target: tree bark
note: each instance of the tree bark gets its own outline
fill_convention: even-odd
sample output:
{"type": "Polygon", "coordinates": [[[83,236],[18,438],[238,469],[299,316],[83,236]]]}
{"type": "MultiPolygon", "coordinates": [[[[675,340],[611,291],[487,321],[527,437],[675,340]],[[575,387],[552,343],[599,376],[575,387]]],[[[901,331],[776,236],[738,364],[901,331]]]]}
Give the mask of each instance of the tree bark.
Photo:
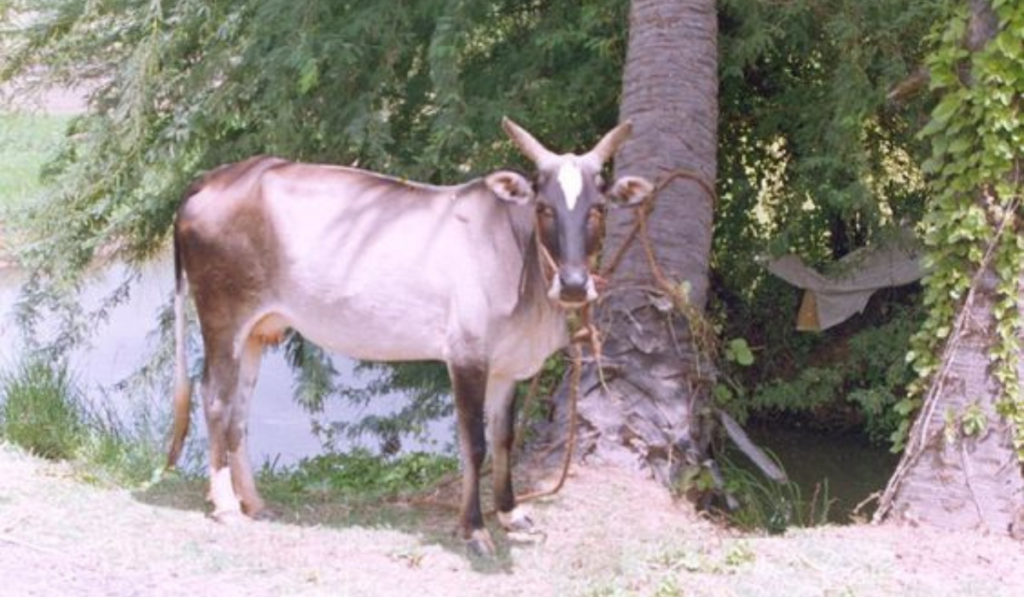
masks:
{"type": "MultiPolygon", "coordinates": [[[[957,337],[950,339],[956,344],[947,354],[947,363],[934,381],[941,389],[930,393],[911,432],[911,440],[882,500],[875,519],[953,529],[977,529],[1000,534],[1024,532],[1019,519],[1024,516],[1024,480],[1014,447],[1012,425],[996,412],[995,399],[999,394],[999,386],[989,372],[989,347],[995,335],[992,313],[997,277],[989,267],[979,278],[972,297],[965,306],[965,324],[957,337]],[[980,409],[989,423],[978,435],[966,435],[961,432],[960,416],[969,409],[980,409]],[[947,413],[954,413],[952,427],[947,413]]],[[[1024,279],[1022,275],[1020,286],[1020,304],[1024,310],[1024,279]]],[[[1019,361],[1018,375],[1024,375],[1024,361],[1019,361]]]]}
{"type": "MultiPolygon", "coordinates": [[[[1024,476],[1014,448],[1012,424],[996,412],[996,402],[1001,390],[989,367],[989,348],[996,335],[993,313],[998,277],[992,265],[987,263],[976,277],[958,319],[962,321],[955,329],[944,352],[943,361],[911,432],[905,453],[881,500],[875,519],[956,529],[977,529],[1000,534],[1024,534],[1024,476]],[[972,409],[980,410],[988,424],[980,433],[969,435],[962,432],[961,416],[972,409]]],[[[998,24],[987,0],[971,0],[972,15],[964,45],[970,52],[978,51],[996,35],[998,24]]],[[[1023,271],[1018,285],[1018,307],[1024,315],[1024,275],[1023,271]]],[[[1024,360],[1018,359],[1018,375],[1024,380],[1024,360]]],[[[966,84],[973,84],[966,69],[963,75],[966,84]]]]}
{"type": "MultiPolygon", "coordinates": [[[[632,468],[650,469],[660,481],[671,482],[681,463],[702,464],[709,439],[704,414],[714,370],[697,349],[685,317],[672,307],[672,299],[657,285],[640,242],[634,243],[610,278],[610,287],[597,311],[597,322],[605,341],[601,358],[605,385],[593,360],[585,366],[580,386],[578,447],[583,460],[608,462],[632,468]]],[[[696,172],[713,189],[716,175],[718,100],[716,6],[714,0],[632,0],[620,119],[632,119],[634,134],[617,155],[616,175],[641,175],[656,183],[680,167],[696,172]]],[[[690,311],[701,314],[707,301],[714,198],[700,183],[684,178],[675,178],[660,192],[648,222],[649,237],[658,263],[669,281],[688,286],[690,311]]],[[[604,261],[625,241],[634,224],[634,213],[624,210],[610,214],[604,261]]]]}

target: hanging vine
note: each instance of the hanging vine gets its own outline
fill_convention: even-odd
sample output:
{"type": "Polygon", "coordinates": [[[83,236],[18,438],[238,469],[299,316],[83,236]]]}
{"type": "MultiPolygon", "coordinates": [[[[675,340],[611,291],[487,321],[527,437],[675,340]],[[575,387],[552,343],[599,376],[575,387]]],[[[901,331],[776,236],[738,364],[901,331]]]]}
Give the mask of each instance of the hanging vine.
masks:
{"type": "Polygon", "coordinates": [[[907,398],[897,407],[905,418],[894,438],[900,446],[906,439],[911,414],[921,406],[922,397],[939,372],[943,344],[954,335],[954,321],[969,295],[976,273],[989,266],[998,278],[992,312],[996,325],[990,353],[992,374],[1001,386],[996,411],[1012,424],[1018,458],[1024,461],[1024,403],[1018,371],[1021,354],[1021,270],[1024,263],[1024,237],[1021,200],[1021,149],[1024,145],[1024,133],[1019,120],[1020,99],[1024,90],[1024,50],[1019,35],[1024,28],[1024,4],[1003,0],[992,0],[991,4],[999,25],[995,36],[982,48],[967,49],[964,44],[971,21],[970,8],[964,4],[932,37],[935,48],[928,60],[932,89],[941,97],[920,137],[931,143],[931,155],[922,168],[929,177],[933,196],[922,224],[928,254],[924,301],[929,313],[921,329],[914,337],[908,358],[918,375],[907,398]]]}

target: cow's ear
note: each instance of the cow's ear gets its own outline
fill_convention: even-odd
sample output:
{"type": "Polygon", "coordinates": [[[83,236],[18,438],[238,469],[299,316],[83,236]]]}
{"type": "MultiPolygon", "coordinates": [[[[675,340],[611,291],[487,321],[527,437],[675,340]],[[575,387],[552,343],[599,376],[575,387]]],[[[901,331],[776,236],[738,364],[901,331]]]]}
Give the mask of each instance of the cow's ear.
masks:
{"type": "Polygon", "coordinates": [[[608,197],[618,205],[624,207],[633,207],[640,204],[652,194],[654,190],[654,185],[644,178],[635,176],[624,176],[617,179],[612,187],[607,193],[608,197]]]}
{"type": "Polygon", "coordinates": [[[520,205],[526,205],[534,199],[535,194],[531,183],[524,176],[514,171],[502,170],[490,174],[485,178],[485,182],[489,189],[500,199],[520,205]]]}

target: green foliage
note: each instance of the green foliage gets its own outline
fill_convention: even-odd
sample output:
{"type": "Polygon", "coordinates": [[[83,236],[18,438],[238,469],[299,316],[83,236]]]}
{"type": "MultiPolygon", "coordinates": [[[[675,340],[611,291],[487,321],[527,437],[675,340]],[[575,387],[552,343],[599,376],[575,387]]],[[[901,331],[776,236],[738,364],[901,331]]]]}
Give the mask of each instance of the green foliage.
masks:
{"type": "Polygon", "coordinates": [[[80,405],[81,396],[65,362],[53,365],[39,358],[24,359],[13,371],[0,375],[0,436],[9,441],[37,455],[51,459],[68,459],[73,457],[86,440],[87,432],[84,413],[80,405]]]}
{"type": "Polygon", "coordinates": [[[674,578],[670,577],[661,580],[654,590],[653,597],[683,597],[685,594],[682,589],[674,578]]]}
{"type": "MultiPolygon", "coordinates": [[[[921,65],[927,48],[923,38],[946,4],[943,0],[845,2],[841,0],[800,0],[793,2],[727,0],[719,4],[721,42],[718,205],[712,257],[714,297],[710,308],[725,337],[743,337],[757,352],[757,361],[747,368],[727,361],[721,365],[731,383],[718,385],[716,393],[738,417],[761,408],[794,411],[825,418],[851,408],[876,439],[895,427],[891,410],[908,380],[905,366],[885,364],[874,358],[869,347],[853,347],[851,360],[843,350],[856,335],[891,319],[883,313],[908,302],[903,293],[880,293],[873,301],[873,311],[848,324],[816,336],[793,329],[800,293],[766,271],[756,257],[794,252],[820,271],[828,271],[837,260],[859,247],[885,242],[900,235],[899,228],[913,226],[922,216],[927,192],[918,168],[925,148],[914,135],[928,105],[922,96],[897,106],[886,98],[889,91],[921,65]]],[[[901,322],[893,340],[876,335],[882,346],[878,354],[902,364],[908,332],[901,322]]]]}
{"type": "Polygon", "coordinates": [[[63,132],[69,121],[69,117],[26,113],[0,114],[0,198],[0,223],[7,221],[13,211],[25,206],[29,200],[41,191],[40,176],[44,164],[55,156],[63,136],[63,132]]]}
{"type": "Polygon", "coordinates": [[[977,403],[972,403],[965,410],[962,416],[962,428],[964,435],[977,437],[985,433],[988,426],[988,419],[984,412],[977,403]]]}
{"type": "MultiPolygon", "coordinates": [[[[155,415],[164,411],[149,401],[129,401],[130,408],[125,408],[124,400],[118,401],[107,395],[99,403],[106,406],[113,402],[120,402],[124,413],[120,413],[112,407],[99,406],[95,403],[83,406],[86,416],[87,436],[77,454],[75,463],[76,475],[87,482],[108,486],[144,487],[159,480],[164,472],[166,461],[166,431],[169,427],[168,415],[155,415]]],[[[160,398],[168,394],[159,393],[160,398]]]]}
{"type": "Polygon", "coordinates": [[[734,338],[727,343],[723,352],[726,360],[730,362],[734,362],[739,365],[745,367],[751,366],[754,362],[754,356],[747,342],[744,338],[734,338]]]}
{"type": "Polygon", "coordinates": [[[749,259],[754,254],[796,252],[814,264],[837,259],[905,219],[916,220],[920,215],[924,187],[915,181],[914,165],[906,156],[917,153],[913,132],[921,107],[917,102],[893,111],[886,99],[887,91],[919,66],[925,52],[921,40],[943,5],[943,0],[915,0],[910,2],[818,0],[773,3],[756,0],[727,0],[721,3],[721,104],[719,166],[721,204],[716,212],[715,267],[730,274],[733,289],[755,290],[760,268],[749,259]]]}
{"type": "Polygon", "coordinates": [[[56,165],[55,192],[20,222],[38,242],[25,255],[44,283],[77,277],[100,248],[114,247],[117,255],[132,261],[149,256],[163,244],[182,190],[199,170],[260,153],[272,153],[294,159],[351,163],[425,181],[456,181],[510,160],[510,144],[501,144],[500,116],[518,117],[554,146],[569,148],[592,142],[598,130],[615,121],[625,2],[538,3],[432,0],[387,5],[371,2],[333,3],[320,0],[227,2],[108,0],[26,0],[25,6],[40,9],[34,25],[11,37],[12,50],[0,63],[0,82],[41,62],[56,80],[92,79],[99,87],[92,97],[90,114],[73,121],[74,139],[56,165]]]}
{"type": "Polygon", "coordinates": [[[433,362],[409,362],[396,364],[362,363],[355,370],[375,373],[374,379],[364,387],[346,387],[337,389],[337,395],[355,404],[366,405],[372,400],[380,400],[389,395],[399,395],[407,398],[403,399],[400,407],[390,415],[367,415],[357,421],[336,421],[327,426],[317,426],[316,430],[327,449],[336,449],[338,437],[357,438],[367,433],[380,439],[385,451],[392,452],[400,449],[402,436],[410,435],[422,439],[426,438],[429,422],[453,414],[454,405],[449,396],[450,384],[447,372],[443,365],[433,362]]]}
{"type": "Polygon", "coordinates": [[[306,496],[319,496],[325,499],[341,497],[356,498],[377,498],[397,495],[402,492],[413,491],[427,487],[436,482],[443,476],[458,470],[458,463],[456,458],[424,453],[412,453],[393,458],[378,456],[362,450],[356,450],[345,454],[333,453],[301,460],[293,470],[265,471],[261,476],[261,481],[275,497],[300,499],[306,496]]]}
{"type": "Polygon", "coordinates": [[[124,428],[94,428],[79,450],[76,471],[77,477],[89,483],[106,486],[133,487],[143,487],[160,479],[163,473],[166,460],[165,446],[157,442],[153,436],[141,436],[132,434],[124,428]]]}
{"type": "Polygon", "coordinates": [[[739,567],[748,564],[752,564],[756,559],[756,554],[749,544],[745,541],[740,540],[731,545],[725,555],[724,564],[728,567],[739,567]]]}
{"type": "Polygon", "coordinates": [[[788,381],[777,381],[758,388],[752,399],[752,407],[759,409],[774,409],[786,411],[805,411],[829,405],[835,400],[841,397],[847,371],[845,367],[830,367],[826,368],[808,367],[801,370],[795,379],[788,381]]]}
{"type": "MultiPolygon", "coordinates": [[[[1019,115],[1020,99],[1024,91],[1024,49],[1020,42],[1020,31],[1024,30],[1024,7],[1015,2],[993,2],[999,23],[996,37],[974,53],[962,47],[969,18],[968,6],[960,6],[929,38],[933,48],[928,58],[932,89],[940,97],[919,137],[930,143],[931,155],[923,164],[933,195],[922,223],[930,273],[924,283],[928,316],[913,340],[913,348],[908,357],[918,376],[906,414],[912,413],[940,366],[941,349],[949,337],[957,315],[962,308],[976,271],[990,266],[998,279],[995,291],[995,336],[991,350],[992,374],[1002,388],[997,409],[1016,427],[1015,444],[1020,458],[1024,461],[1024,397],[1017,374],[1021,353],[1020,278],[1024,254],[1020,170],[1024,134],[1019,115]]],[[[896,439],[905,442],[908,425],[904,424],[896,439]]]]}
{"type": "Polygon", "coordinates": [[[817,340],[818,350],[793,356],[798,360],[790,377],[759,383],[750,393],[749,400],[729,403],[726,407],[742,419],[755,410],[765,416],[770,412],[801,415],[813,414],[818,425],[846,427],[851,421],[863,426],[869,437],[878,442],[886,441],[904,418],[895,410],[914,376],[904,357],[909,347],[910,336],[918,329],[922,315],[919,309],[897,307],[887,316],[889,320],[873,325],[868,325],[848,336],[826,336],[817,340]]]}
{"type": "MultiPolygon", "coordinates": [[[[691,573],[708,574],[729,574],[756,561],[757,553],[747,539],[731,539],[711,546],[706,542],[692,545],[688,544],[670,547],[656,554],[649,562],[649,567],[654,570],[663,569],[674,572],[684,570],[691,573]]],[[[674,577],[670,576],[661,580],[654,595],[683,595],[687,594],[678,586],[674,577]]]]}

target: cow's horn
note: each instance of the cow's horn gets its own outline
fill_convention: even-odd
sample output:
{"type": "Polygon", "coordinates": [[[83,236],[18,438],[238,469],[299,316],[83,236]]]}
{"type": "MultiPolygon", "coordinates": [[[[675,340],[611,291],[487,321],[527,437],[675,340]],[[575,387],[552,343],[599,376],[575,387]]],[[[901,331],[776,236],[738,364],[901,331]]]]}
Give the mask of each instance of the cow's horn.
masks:
{"type": "Polygon", "coordinates": [[[588,154],[586,157],[594,160],[598,169],[611,158],[612,158],[622,143],[631,136],[632,128],[632,121],[627,119],[606,134],[588,154]]]}
{"type": "Polygon", "coordinates": [[[511,139],[525,156],[539,166],[555,157],[555,154],[546,148],[534,137],[531,134],[507,117],[503,117],[502,122],[502,126],[511,139]]]}

